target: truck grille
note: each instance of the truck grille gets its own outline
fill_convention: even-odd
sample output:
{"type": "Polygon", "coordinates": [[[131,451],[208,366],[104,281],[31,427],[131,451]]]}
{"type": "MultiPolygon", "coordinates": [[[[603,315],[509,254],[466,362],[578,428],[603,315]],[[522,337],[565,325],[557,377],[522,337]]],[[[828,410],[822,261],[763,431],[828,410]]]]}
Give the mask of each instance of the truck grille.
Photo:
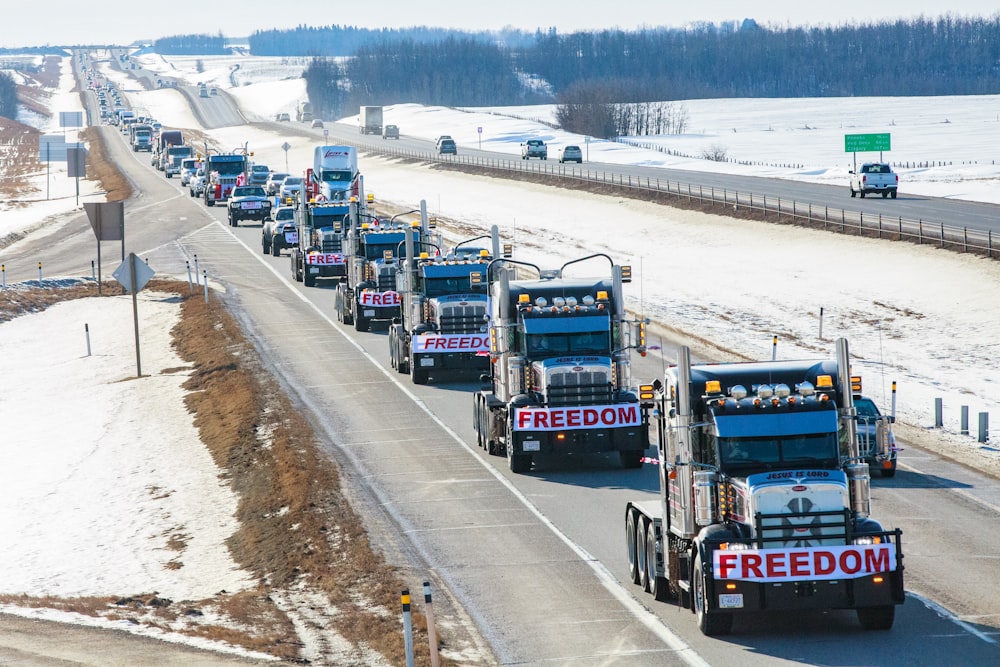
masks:
{"type": "Polygon", "coordinates": [[[755,519],[758,548],[783,548],[844,545],[847,541],[850,518],[850,510],[808,511],[807,502],[800,507],[788,507],[791,511],[786,514],[767,514],[757,513],[755,519]]]}
{"type": "Polygon", "coordinates": [[[548,384],[545,389],[546,401],[549,406],[582,405],[597,405],[611,403],[613,390],[611,381],[606,371],[598,369],[575,372],[555,370],[551,371],[548,376],[548,384]]]}
{"type": "Polygon", "coordinates": [[[437,323],[439,332],[443,334],[469,334],[478,333],[483,325],[486,310],[484,302],[445,303],[438,306],[437,323]]]}
{"type": "Polygon", "coordinates": [[[396,288],[396,270],[395,266],[389,265],[379,266],[377,278],[377,286],[380,291],[394,291],[396,288]]]}

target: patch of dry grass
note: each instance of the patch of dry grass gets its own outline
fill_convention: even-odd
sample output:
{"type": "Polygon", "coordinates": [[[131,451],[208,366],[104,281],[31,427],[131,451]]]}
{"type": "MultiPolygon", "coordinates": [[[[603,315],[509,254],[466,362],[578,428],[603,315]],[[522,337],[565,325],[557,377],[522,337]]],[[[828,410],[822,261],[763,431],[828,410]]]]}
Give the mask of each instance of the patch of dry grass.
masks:
{"type": "MultiPolygon", "coordinates": [[[[190,296],[186,283],[153,279],[146,289],[175,294],[181,302],[181,318],[171,333],[177,352],[193,370],[184,386],[188,391],[186,402],[202,439],[223,475],[239,497],[239,529],[228,541],[233,558],[259,581],[257,588],[237,593],[222,592],[208,600],[174,602],[150,593],[111,597],[60,599],[47,597],[3,596],[0,600],[24,606],[46,607],[137,622],[234,644],[296,661],[302,645],[288,616],[272,601],[271,592],[303,589],[321,594],[335,611],[328,622],[348,643],[373,649],[393,664],[406,663],[399,611],[399,592],[405,587],[395,570],[370,544],[361,521],[340,490],[339,470],[322,452],[307,420],[295,409],[274,380],[265,373],[254,348],[219,300],[190,296]],[[205,616],[225,618],[221,623],[204,621],[205,616]]],[[[61,300],[98,296],[95,284],[83,284],[62,288],[23,288],[0,293],[0,321],[41,310],[61,300]]],[[[167,568],[180,569],[187,537],[180,528],[167,543],[179,553],[167,568]]],[[[415,645],[426,645],[426,619],[414,612],[415,645]]],[[[429,656],[417,655],[417,665],[429,665],[429,656]]]]}

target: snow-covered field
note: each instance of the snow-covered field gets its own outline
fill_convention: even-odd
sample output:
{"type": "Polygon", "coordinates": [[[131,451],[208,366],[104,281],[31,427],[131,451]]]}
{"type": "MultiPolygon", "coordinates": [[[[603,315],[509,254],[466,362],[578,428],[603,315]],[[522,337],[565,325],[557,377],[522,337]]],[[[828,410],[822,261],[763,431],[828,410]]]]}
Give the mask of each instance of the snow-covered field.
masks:
{"type": "MultiPolygon", "coordinates": [[[[899,382],[899,419],[919,430],[932,425],[934,398],[944,398],[946,430],[935,432],[930,444],[995,468],[998,451],[957,434],[959,405],[1000,418],[998,380],[1000,310],[994,307],[1000,283],[1000,263],[911,245],[845,237],[791,227],[740,221],[540,186],[431,170],[363,155],[360,166],[376,199],[410,207],[424,198],[433,213],[486,229],[495,223],[514,244],[517,257],[547,265],[593,252],[605,252],[634,267],[635,281],[629,292],[633,309],[752,358],[770,358],[772,336],[779,336],[779,357],[828,355],[834,337],[848,336],[868,393],[885,406],[890,382],[899,382]]],[[[461,110],[405,104],[386,107],[385,122],[397,124],[404,135],[429,139],[450,133],[461,149],[477,146],[516,156],[525,137],[541,137],[554,148],[571,142],[586,147],[590,160],[751,174],[843,184],[851,157],[842,151],[844,133],[892,132],[893,161],[933,161],[944,166],[901,169],[902,191],[1000,203],[1000,169],[991,161],[1000,151],[997,96],[950,98],[686,101],[690,134],[647,139],[674,150],[697,155],[712,144],[724,144],[729,155],[757,166],[689,159],[569,134],[523,118],[551,118],[552,107],[476,109],[461,110]]],[[[194,83],[200,80],[227,90],[250,115],[267,120],[305,97],[304,81],[296,75],[305,64],[258,58],[224,59],[143,57],[143,64],[194,83]]],[[[0,592],[93,591],[99,580],[84,565],[106,556],[77,540],[79,567],[54,575],[45,559],[24,556],[50,546],[43,535],[7,554],[20,560],[0,581],[0,592]]],[[[113,373],[125,374],[126,359],[84,356],[68,338],[60,355],[31,354],[29,365],[0,355],[0,374],[9,385],[29,374],[41,377],[97,364],[125,364],[113,373]]],[[[56,197],[14,209],[0,203],[0,232],[29,228],[50,215],[74,209],[73,184],[64,174],[51,176],[56,197]]],[[[180,94],[169,89],[142,93],[112,72],[105,73],[122,84],[130,101],[170,126],[198,127],[180,94]]],[[[57,331],[82,328],[73,307],[64,307],[0,328],[2,349],[57,331]]],[[[283,169],[282,133],[238,126],[210,132],[222,145],[250,145],[258,159],[283,169]]],[[[191,563],[191,590],[229,576],[225,559],[207,556],[203,565],[191,563]]],[[[100,432],[63,419],[65,438],[83,452],[99,449],[100,432]]],[[[25,470],[38,449],[27,445],[4,450],[4,469],[25,470]]],[[[292,171],[308,166],[314,145],[295,137],[287,155],[292,171]]],[[[68,80],[51,98],[54,113],[81,108],[68,80]]],[[[144,530],[110,536],[126,552],[151,548],[144,530]]],[[[48,479],[72,479],[69,456],[64,469],[49,458],[48,479]]],[[[118,581],[102,579],[106,591],[133,586],[124,568],[118,581]]],[[[92,182],[83,181],[80,200],[101,200],[92,182]]],[[[0,534],[13,535],[14,519],[0,515],[0,534]]],[[[153,427],[145,414],[143,428],[158,431],[174,428],[169,418],[153,427]]],[[[50,396],[47,406],[54,414],[68,408],[50,396]]],[[[31,444],[25,430],[5,441],[31,444]]],[[[141,481],[148,471],[137,461],[132,471],[141,481]]],[[[96,520],[80,502],[81,522],[96,520]]],[[[13,508],[31,500],[26,494],[10,501],[13,508]]],[[[0,393],[3,413],[16,407],[0,393]]],[[[133,418],[123,406],[115,420],[133,418]]],[[[357,116],[337,120],[355,126],[357,116]]]]}

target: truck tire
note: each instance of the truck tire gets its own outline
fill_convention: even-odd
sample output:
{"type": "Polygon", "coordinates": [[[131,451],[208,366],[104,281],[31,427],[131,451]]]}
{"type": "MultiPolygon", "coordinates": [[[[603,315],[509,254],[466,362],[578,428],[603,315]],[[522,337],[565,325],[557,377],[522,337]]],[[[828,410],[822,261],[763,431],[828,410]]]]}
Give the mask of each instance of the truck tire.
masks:
{"type": "Polygon", "coordinates": [[[893,190],[890,192],[890,196],[892,199],[896,199],[897,197],[897,191],[895,190],[893,190]]]}
{"type": "Polygon", "coordinates": [[[633,584],[640,584],[640,574],[638,566],[638,549],[637,536],[638,513],[635,509],[630,509],[626,516],[625,535],[629,573],[629,577],[633,584]]]}
{"type": "Polygon", "coordinates": [[[370,327],[370,320],[364,317],[356,314],[353,318],[353,322],[355,330],[359,332],[365,332],[369,331],[370,327]]]}
{"type": "Polygon", "coordinates": [[[885,606],[857,608],[858,621],[865,630],[890,630],[894,624],[895,606],[891,605],[885,606]]]}
{"type": "Polygon", "coordinates": [[[732,627],[733,618],[731,613],[711,612],[707,611],[706,584],[702,567],[701,554],[695,558],[691,575],[692,593],[692,602],[698,621],[699,628],[705,636],[716,636],[730,634],[732,627]]]}
{"type": "Polygon", "coordinates": [[[881,478],[892,478],[895,476],[897,468],[897,461],[893,460],[890,468],[880,468],[881,478]]]}
{"type": "Polygon", "coordinates": [[[303,272],[303,282],[306,287],[312,287],[315,285],[316,279],[312,274],[308,272],[303,272]]]}
{"type": "Polygon", "coordinates": [[[411,373],[411,377],[413,384],[418,385],[424,385],[428,383],[429,375],[429,371],[422,369],[418,369],[414,368],[411,373]]]}
{"type": "Polygon", "coordinates": [[[882,198],[887,198],[888,196],[888,191],[884,191],[880,194],[882,194],[882,198]]]}
{"type": "Polygon", "coordinates": [[[532,454],[515,454],[513,444],[513,432],[509,423],[506,430],[507,437],[506,448],[509,470],[515,474],[523,474],[530,471],[532,463],[532,454]]]}
{"type": "Polygon", "coordinates": [[[272,256],[277,257],[281,257],[281,246],[272,239],[271,244],[271,252],[272,256]]]}
{"type": "Polygon", "coordinates": [[[649,519],[643,515],[639,515],[635,523],[636,537],[636,551],[635,556],[636,558],[637,582],[643,591],[648,591],[646,576],[648,572],[646,564],[647,545],[646,544],[646,530],[649,519]]]}
{"type": "Polygon", "coordinates": [[[206,196],[205,202],[208,207],[213,207],[215,202],[211,199],[207,197],[206,196]]]}
{"type": "Polygon", "coordinates": [[[656,568],[657,564],[656,551],[655,526],[654,522],[650,521],[646,523],[645,543],[646,549],[645,561],[646,565],[646,574],[645,581],[647,591],[652,595],[655,600],[663,602],[670,599],[670,592],[669,585],[666,578],[657,575],[656,568]]]}
{"type": "Polygon", "coordinates": [[[857,192],[851,186],[850,191],[850,196],[851,198],[855,198],[857,196],[857,192]]]}
{"type": "Polygon", "coordinates": [[[269,240],[265,237],[262,236],[262,250],[263,254],[267,255],[268,254],[269,244],[270,246],[269,240]]]}
{"type": "Polygon", "coordinates": [[[866,196],[866,192],[863,190],[859,191],[860,198],[865,198],[866,196]]]}

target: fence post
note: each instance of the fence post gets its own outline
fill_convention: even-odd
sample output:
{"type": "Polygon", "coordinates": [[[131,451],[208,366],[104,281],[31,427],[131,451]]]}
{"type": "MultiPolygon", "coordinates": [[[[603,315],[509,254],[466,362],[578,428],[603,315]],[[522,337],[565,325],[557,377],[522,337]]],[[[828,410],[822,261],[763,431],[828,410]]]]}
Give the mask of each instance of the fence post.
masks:
{"type": "Polygon", "coordinates": [[[943,427],[943,399],[939,397],[935,399],[935,419],[934,424],[937,429],[943,427]]]}
{"type": "Polygon", "coordinates": [[[969,435],[969,406],[963,404],[960,408],[960,434],[965,435],[969,435]]]}
{"type": "Polygon", "coordinates": [[[988,435],[989,425],[988,412],[979,412],[979,427],[978,442],[983,443],[988,442],[988,435]]]}

